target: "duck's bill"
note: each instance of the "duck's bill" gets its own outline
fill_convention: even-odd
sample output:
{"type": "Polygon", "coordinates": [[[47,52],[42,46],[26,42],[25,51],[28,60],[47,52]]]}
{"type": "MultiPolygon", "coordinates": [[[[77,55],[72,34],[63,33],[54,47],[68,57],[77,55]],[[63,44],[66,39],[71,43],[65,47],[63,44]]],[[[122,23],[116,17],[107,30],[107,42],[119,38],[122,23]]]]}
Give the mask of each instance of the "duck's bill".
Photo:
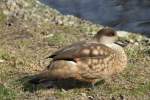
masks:
{"type": "Polygon", "coordinates": [[[128,44],[128,42],[123,41],[125,42],[121,41],[116,41],[115,44],[117,44],[123,47],[126,47],[128,44]]]}

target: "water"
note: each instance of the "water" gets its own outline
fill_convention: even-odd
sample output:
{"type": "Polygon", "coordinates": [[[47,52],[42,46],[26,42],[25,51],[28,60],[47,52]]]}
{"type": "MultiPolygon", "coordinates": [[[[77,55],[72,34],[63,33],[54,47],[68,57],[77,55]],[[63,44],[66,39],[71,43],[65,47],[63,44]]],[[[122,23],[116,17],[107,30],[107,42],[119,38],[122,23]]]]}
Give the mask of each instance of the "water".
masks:
{"type": "Polygon", "coordinates": [[[41,0],[41,2],[60,11],[61,13],[66,14],[70,14],[84,19],[92,21],[92,22],[106,26],[110,26],[115,28],[117,29],[129,31],[133,32],[137,32],[142,33],[148,36],[150,36],[150,0],[41,0]]]}

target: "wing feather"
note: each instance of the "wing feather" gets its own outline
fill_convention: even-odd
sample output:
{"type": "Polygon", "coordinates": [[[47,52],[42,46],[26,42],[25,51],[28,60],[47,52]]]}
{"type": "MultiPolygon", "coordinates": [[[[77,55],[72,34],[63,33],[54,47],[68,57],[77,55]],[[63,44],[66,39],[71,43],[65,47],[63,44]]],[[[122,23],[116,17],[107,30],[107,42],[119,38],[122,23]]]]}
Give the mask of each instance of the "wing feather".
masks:
{"type": "Polygon", "coordinates": [[[94,58],[96,57],[100,58],[102,56],[104,57],[111,54],[113,50],[110,48],[102,44],[101,44],[94,42],[78,42],[80,43],[76,43],[69,46],[65,47],[64,48],[57,51],[50,56],[49,57],[49,58],[53,58],[53,60],[75,60],[75,58],[94,57],[94,58]]]}

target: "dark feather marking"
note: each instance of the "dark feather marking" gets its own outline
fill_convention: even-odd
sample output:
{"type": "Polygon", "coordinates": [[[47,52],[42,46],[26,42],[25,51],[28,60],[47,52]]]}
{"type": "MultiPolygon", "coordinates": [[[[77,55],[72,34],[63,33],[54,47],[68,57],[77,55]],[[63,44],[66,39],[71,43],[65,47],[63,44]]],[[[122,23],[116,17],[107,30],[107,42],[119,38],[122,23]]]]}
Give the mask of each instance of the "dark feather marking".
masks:
{"type": "Polygon", "coordinates": [[[112,52],[111,48],[108,47],[102,44],[95,43],[91,42],[85,43],[87,42],[82,42],[81,44],[80,42],[78,46],[77,44],[69,46],[65,48],[59,50],[54,53],[50,56],[47,58],[53,58],[54,62],[56,60],[67,60],[76,62],[76,60],[74,59],[79,58],[89,58],[96,57],[94,58],[99,58],[103,57],[102,58],[107,56],[112,53],[111,50],[112,52]],[[93,55],[91,51],[90,54],[85,54],[81,52],[85,49],[92,49],[98,47],[96,46],[101,46],[101,48],[103,51],[107,51],[106,50],[110,53],[108,54],[103,54],[93,55]],[[92,46],[93,48],[90,47],[92,46]]]}

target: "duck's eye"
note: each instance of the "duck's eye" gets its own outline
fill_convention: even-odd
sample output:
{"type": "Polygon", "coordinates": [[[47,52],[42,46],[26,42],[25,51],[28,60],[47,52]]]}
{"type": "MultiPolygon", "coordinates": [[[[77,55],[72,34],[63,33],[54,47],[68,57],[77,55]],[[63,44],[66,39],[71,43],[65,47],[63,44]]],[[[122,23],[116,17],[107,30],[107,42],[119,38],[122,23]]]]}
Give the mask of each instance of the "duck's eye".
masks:
{"type": "Polygon", "coordinates": [[[115,36],[115,32],[108,32],[107,34],[107,31],[105,35],[108,36],[115,36]]]}

